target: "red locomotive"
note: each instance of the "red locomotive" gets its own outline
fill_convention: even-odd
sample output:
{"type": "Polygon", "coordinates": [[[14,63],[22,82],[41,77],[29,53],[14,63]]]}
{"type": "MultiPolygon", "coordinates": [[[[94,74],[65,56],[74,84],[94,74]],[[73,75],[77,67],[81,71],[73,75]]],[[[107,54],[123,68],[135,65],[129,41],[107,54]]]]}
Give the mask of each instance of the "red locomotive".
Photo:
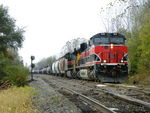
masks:
{"type": "Polygon", "coordinates": [[[84,79],[89,79],[98,80],[102,82],[121,82],[127,79],[128,73],[127,50],[128,52],[127,46],[125,46],[125,38],[123,35],[116,33],[99,33],[90,38],[88,44],[86,43],[81,44],[80,49],[76,50],[71,54],[67,55],[70,57],[66,57],[68,60],[68,66],[67,75],[70,76],[78,77],[84,79]],[[71,74],[73,75],[68,75],[71,74]]]}
{"type": "Polygon", "coordinates": [[[127,62],[128,56],[128,50],[126,45],[125,47],[125,38],[122,34],[116,33],[99,33],[90,38],[90,39],[87,43],[83,43],[81,44],[79,49],[75,49],[72,53],[69,52],[55,62],[53,64],[51,68],[53,70],[50,72],[56,75],[61,75],[76,78],[92,80],[95,80],[103,82],[122,82],[128,78],[128,60],[127,62]]]}

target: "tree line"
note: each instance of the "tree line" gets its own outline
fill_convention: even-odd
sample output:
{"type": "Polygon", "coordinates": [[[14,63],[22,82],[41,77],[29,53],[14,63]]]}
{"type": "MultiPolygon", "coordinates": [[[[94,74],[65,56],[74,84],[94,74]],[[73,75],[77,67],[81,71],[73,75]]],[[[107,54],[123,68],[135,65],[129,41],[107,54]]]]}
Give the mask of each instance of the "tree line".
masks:
{"type": "Polygon", "coordinates": [[[22,46],[22,42],[23,44],[24,38],[23,33],[25,32],[23,28],[19,28],[16,24],[16,20],[10,16],[8,12],[8,8],[3,6],[4,5],[0,5],[0,85],[3,85],[5,80],[7,83],[19,86],[25,85],[28,73],[28,69],[23,66],[23,62],[22,57],[21,58],[18,54],[18,48],[19,50],[22,46]]]}

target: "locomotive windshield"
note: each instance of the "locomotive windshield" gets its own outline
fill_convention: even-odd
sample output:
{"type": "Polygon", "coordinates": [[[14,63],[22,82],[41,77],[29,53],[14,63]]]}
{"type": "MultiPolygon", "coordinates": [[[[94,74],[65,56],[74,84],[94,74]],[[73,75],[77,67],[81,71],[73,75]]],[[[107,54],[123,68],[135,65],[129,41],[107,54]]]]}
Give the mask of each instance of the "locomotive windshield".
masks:
{"type": "Polygon", "coordinates": [[[110,43],[123,44],[124,43],[124,39],[119,37],[113,37],[115,38],[110,38],[110,43]]]}
{"type": "Polygon", "coordinates": [[[94,38],[94,42],[99,44],[102,43],[106,43],[104,44],[109,43],[109,38],[105,37],[99,37],[101,38],[97,37],[99,38],[94,38]]]}
{"type": "Polygon", "coordinates": [[[93,40],[94,45],[104,44],[108,44],[112,43],[117,44],[124,44],[125,42],[125,41],[124,37],[116,36],[110,36],[112,37],[105,36],[101,36],[99,37],[95,37],[93,40]]]}

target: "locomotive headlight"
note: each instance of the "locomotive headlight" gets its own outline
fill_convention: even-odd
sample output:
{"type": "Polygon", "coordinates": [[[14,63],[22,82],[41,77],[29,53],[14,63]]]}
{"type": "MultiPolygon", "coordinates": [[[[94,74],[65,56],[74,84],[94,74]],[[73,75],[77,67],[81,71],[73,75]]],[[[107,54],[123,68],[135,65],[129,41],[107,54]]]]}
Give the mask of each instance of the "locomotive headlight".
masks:
{"type": "Polygon", "coordinates": [[[125,61],[121,60],[121,64],[122,63],[125,61]]]}
{"type": "Polygon", "coordinates": [[[106,60],[103,60],[104,63],[106,63],[106,60]]]}
{"type": "Polygon", "coordinates": [[[114,48],[114,44],[111,44],[110,47],[112,50],[114,48]]]}

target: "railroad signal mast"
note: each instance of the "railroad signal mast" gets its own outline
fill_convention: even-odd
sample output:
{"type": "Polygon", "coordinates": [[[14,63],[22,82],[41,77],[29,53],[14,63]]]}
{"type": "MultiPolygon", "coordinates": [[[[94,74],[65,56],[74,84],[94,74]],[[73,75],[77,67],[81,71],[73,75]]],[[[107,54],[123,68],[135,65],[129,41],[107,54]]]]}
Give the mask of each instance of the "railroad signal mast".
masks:
{"type": "Polygon", "coordinates": [[[33,68],[35,67],[35,63],[34,65],[33,61],[35,58],[35,56],[31,56],[31,81],[33,81],[33,68]]]}

